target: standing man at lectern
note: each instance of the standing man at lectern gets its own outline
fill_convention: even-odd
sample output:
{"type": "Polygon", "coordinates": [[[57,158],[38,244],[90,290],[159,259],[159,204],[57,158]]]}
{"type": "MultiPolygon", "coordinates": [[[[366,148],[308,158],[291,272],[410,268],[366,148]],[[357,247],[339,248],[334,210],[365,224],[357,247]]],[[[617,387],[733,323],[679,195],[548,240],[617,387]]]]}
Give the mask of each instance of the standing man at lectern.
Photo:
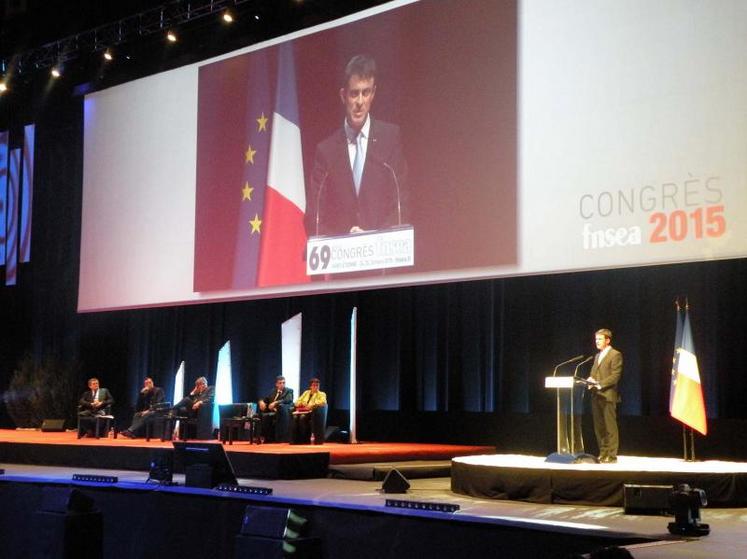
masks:
{"type": "Polygon", "coordinates": [[[306,231],[309,236],[324,235],[344,235],[370,230],[389,228],[406,222],[405,218],[407,203],[407,166],[402,153],[399,127],[371,117],[370,111],[377,91],[376,77],[377,71],[375,60],[367,55],[356,55],[347,63],[339,96],[345,111],[345,117],[341,127],[317,146],[307,201],[308,206],[305,216],[306,231]]]}
{"type": "Polygon", "coordinates": [[[592,393],[592,400],[591,405],[595,434],[600,453],[599,458],[601,463],[616,463],[619,443],[616,409],[619,401],[618,384],[621,378],[623,369],[623,359],[622,354],[611,346],[612,332],[608,329],[600,329],[595,334],[595,344],[599,351],[595,357],[588,379],[592,393]]]}

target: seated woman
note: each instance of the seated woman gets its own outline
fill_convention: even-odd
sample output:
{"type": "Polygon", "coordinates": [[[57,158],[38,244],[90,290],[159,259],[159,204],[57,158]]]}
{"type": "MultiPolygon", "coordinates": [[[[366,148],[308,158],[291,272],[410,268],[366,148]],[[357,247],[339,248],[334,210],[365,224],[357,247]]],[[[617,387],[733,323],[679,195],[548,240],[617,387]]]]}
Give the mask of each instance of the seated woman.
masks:
{"type": "Polygon", "coordinates": [[[314,438],[314,444],[323,444],[326,426],[327,406],[326,394],[319,390],[320,382],[318,378],[312,378],[308,389],[296,400],[291,429],[291,444],[309,444],[312,433],[314,438]]]}

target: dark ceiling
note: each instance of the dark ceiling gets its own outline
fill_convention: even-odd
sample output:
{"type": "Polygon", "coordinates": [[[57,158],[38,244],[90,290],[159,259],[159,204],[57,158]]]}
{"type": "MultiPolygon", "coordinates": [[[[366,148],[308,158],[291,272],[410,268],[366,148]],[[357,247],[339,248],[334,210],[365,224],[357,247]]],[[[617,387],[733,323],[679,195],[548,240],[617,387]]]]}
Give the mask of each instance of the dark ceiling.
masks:
{"type": "Polygon", "coordinates": [[[228,5],[236,16],[235,22],[229,26],[221,22],[219,13],[209,13],[210,0],[175,0],[158,2],[148,0],[0,0],[0,71],[5,73],[9,89],[0,96],[0,122],[26,117],[57,101],[82,92],[100,89],[200,60],[350,14],[383,3],[383,0],[213,0],[213,6],[228,5]],[[137,35],[133,34],[114,45],[115,60],[104,63],[101,48],[93,49],[82,39],[64,65],[63,77],[50,84],[50,65],[44,62],[31,64],[28,57],[43,52],[56,52],[60,41],[69,41],[76,36],[91,38],[93,29],[100,28],[111,31],[114,23],[126,20],[132,22],[137,14],[157,18],[162,9],[167,18],[194,8],[203,9],[204,16],[195,18],[177,27],[180,39],[177,44],[167,44],[162,30],[137,35]]]}

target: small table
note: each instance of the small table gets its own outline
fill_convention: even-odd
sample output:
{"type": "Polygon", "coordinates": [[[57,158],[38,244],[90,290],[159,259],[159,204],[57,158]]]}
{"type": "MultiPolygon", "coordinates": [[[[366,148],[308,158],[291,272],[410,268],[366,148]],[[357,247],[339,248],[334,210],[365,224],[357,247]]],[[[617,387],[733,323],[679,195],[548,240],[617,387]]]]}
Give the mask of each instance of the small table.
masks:
{"type": "Polygon", "coordinates": [[[173,432],[176,422],[179,418],[170,414],[153,417],[151,420],[146,422],[145,427],[145,438],[148,443],[152,437],[153,427],[155,423],[161,423],[162,427],[160,440],[164,442],[173,438],[173,432]]]}
{"type": "Polygon", "coordinates": [[[241,429],[248,423],[249,439],[250,444],[259,444],[259,436],[257,427],[260,421],[259,416],[241,418],[225,418],[221,420],[221,442],[225,443],[227,439],[229,445],[232,445],[234,438],[234,432],[235,430],[237,440],[241,429]]]}

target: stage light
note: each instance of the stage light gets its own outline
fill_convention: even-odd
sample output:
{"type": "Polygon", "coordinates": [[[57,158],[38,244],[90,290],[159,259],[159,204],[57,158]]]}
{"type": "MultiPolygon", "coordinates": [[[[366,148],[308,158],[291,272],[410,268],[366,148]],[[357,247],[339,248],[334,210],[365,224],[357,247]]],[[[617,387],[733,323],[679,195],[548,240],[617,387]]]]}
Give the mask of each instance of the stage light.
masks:
{"type": "Polygon", "coordinates": [[[257,486],[243,486],[231,484],[221,484],[214,488],[218,491],[236,493],[258,495],[272,495],[273,491],[272,488],[257,486]]]}
{"type": "Polygon", "coordinates": [[[227,10],[223,12],[222,18],[225,23],[233,23],[234,21],[234,17],[230,11],[228,10],[227,10]]]}
{"type": "Polygon", "coordinates": [[[707,500],[705,491],[701,489],[692,488],[687,484],[681,484],[670,494],[669,501],[669,505],[675,516],[675,522],[668,523],[668,531],[673,535],[696,536],[704,536],[710,533],[709,525],[700,523],[700,508],[707,505],[707,500]]]}
{"type": "Polygon", "coordinates": [[[51,76],[56,79],[61,77],[61,71],[59,67],[56,66],[52,68],[50,72],[51,76]]]}
{"type": "Polygon", "coordinates": [[[454,513],[460,510],[460,505],[448,503],[434,502],[426,502],[392,499],[388,499],[384,502],[386,507],[408,509],[435,512],[454,513]]]}
{"type": "Polygon", "coordinates": [[[102,483],[111,484],[118,483],[118,477],[116,476],[99,475],[89,474],[74,474],[72,477],[73,482],[74,481],[96,483],[102,483]]]}
{"type": "Polygon", "coordinates": [[[114,57],[112,52],[110,49],[106,49],[103,54],[103,58],[107,61],[112,61],[114,57]]]}
{"type": "Polygon", "coordinates": [[[260,16],[259,14],[255,14],[254,17],[254,19],[258,21],[260,20],[260,16]]]}
{"type": "Polygon", "coordinates": [[[8,90],[8,88],[6,83],[3,79],[3,81],[0,81],[0,94],[1,94],[8,90]]]}
{"type": "Polygon", "coordinates": [[[166,35],[167,39],[169,42],[174,43],[178,40],[177,36],[175,32],[171,30],[169,30],[166,35]]]}

